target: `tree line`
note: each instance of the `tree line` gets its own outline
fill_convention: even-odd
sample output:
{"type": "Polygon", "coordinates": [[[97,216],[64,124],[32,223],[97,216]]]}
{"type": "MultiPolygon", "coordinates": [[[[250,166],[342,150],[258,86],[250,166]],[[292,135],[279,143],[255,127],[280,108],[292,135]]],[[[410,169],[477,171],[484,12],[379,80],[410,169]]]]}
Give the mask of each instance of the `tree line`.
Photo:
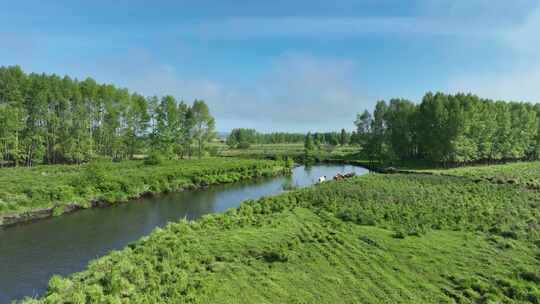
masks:
{"type": "Polygon", "coordinates": [[[258,132],[254,129],[242,128],[236,128],[231,131],[226,140],[227,145],[233,148],[247,148],[252,144],[275,144],[298,143],[304,143],[307,137],[312,137],[311,139],[316,146],[325,145],[330,145],[334,146],[341,145],[345,145],[350,143],[352,134],[343,129],[339,132],[320,132],[304,134],[306,133],[288,133],[284,132],[262,133],[258,132]]]}
{"type": "Polygon", "coordinates": [[[274,132],[270,133],[260,133],[254,129],[244,128],[234,128],[229,134],[226,139],[226,144],[232,148],[248,148],[252,144],[275,144],[296,143],[304,141],[305,134],[299,133],[274,132]]]}
{"type": "Polygon", "coordinates": [[[170,157],[186,157],[196,153],[199,157],[204,153],[205,143],[212,139],[215,133],[214,128],[215,123],[205,102],[197,99],[190,105],[171,96],[157,97],[146,97],[109,84],[99,84],[90,77],[82,81],[65,76],[30,73],[26,74],[17,66],[0,68],[0,164],[31,166],[35,164],[80,163],[96,157],[104,157],[116,160],[132,158],[136,153],[155,152],[170,157]]]}
{"type": "Polygon", "coordinates": [[[371,114],[368,110],[358,114],[355,121],[356,129],[354,140],[363,147],[363,153],[371,160],[383,161],[406,160],[425,160],[446,165],[456,165],[475,162],[494,162],[512,160],[529,160],[538,159],[540,155],[540,105],[531,103],[496,101],[482,98],[471,94],[462,94],[426,93],[419,105],[404,99],[392,99],[388,102],[379,100],[371,114]]]}

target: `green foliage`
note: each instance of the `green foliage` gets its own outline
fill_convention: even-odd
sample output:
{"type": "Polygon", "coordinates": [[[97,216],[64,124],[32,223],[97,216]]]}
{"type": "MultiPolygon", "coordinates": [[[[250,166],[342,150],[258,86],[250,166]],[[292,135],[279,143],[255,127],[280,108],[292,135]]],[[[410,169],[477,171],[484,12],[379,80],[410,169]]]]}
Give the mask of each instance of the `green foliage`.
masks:
{"type": "Polygon", "coordinates": [[[343,130],[342,128],[340,135],[340,137],[339,142],[341,146],[344,146],[348,144],[349,140],[349,136],[344,128],[343,130]]]}
{"type": "Polygon", "coordinates": [[[86,270],[64,279],[54,277],[46,294],[38,303],[70,303],[81,297],[89,303],[119,299],[124,302],[259,303],[454,303],[539,303],[538,247],[533,244],[539,237],[540,202],[537,192],[526,191],[518,185],[502,185],[486,182],[472,183],[468,180],[432,175],[371,175],[338,182],[332,182],[243,203],[240,208],[206,216],[194,222],[183,221],[157,229],[150,235],[122,250],[93,261],[86,270]],[[508,239],[500,236],[501,231],[512,231],[518,239],[508,239]]]}
{"type": "Polygon", "coordinates": [[[238,149],[247,149],[251,146],[249,142],[241,142],[237,145],[238,149]]]}
{"type": "MultiPolygon", "coordinates": [[[[252,145],[246,149],[232,149],[222,144],[215,143],[210,147],[215,147],[219,150],[218,155],[222,156],[255,159],[271,159],[276,160],[287,159],[291,162],[295,161],[301,163],[305,163],[305,153],[304,144],[262,144],[252,145]]],[[[310,153],[312,162],[331,161],[358,161],[359,157],[357,147],[348,145],[343,147],[341,146],[333,147],[335,146],[322,145],[319,150],[315,150],[310,153]]]]}
{"type": "Polygon", "coordinates": [[[540,190],[540,162],[516,162],[518,163],[513,163],[497,165],[464,167],[451,169],[440,169],[436,170],[430,169],[421,171],[444,175],[457,176],[466,178],[475,181],[486,181],[498,184],[517,184],[533,190],[540,190]]]}
{"type": "Polygon", "coordinates": [[[146,165],[152,165],[150,166],[160,165],[164,163],[165,159],[161,154],[156,152],[152,152],[145,158],[144,163],[146,165]]]}
{"type": "Polygon", "coordinates": [[[61,78],[55,75],[35,74],[26,74],[18,67],[0,67],[0,167],[7,166],[68,163],[82,164],[98,157],[105,157],[115,161],[134,158],[136,154],[144,154],[148,148],[158,151],[168,158],[192,156],[191,146],[196,139],[199,150],[199,156],[202,156],[204,145],[213,138],[213,127],[215,123],[204,101],[197,100],[190,106],[170,96],[146,98],[138,94],[107,84],[98,84],[91,78],[81,81],[67,77],[61,78]]]}
{"type": "Polygon", "coordinates": [[[0,223],[3,216],[18,214],[37,209],[55,207],[54,214],[59,216],[68,204],[75,204],[81,207],[89,207],[92,201],[102,201],[113,203],[138,197],[146,193],[157,193],[213,184],[232,182],[265,175],[276,175],[288,170],[283,162],[260,160],[213,158],[207,158],[202,160],[162,160],[157,163],[153,161],[151,166],[142,161],[127,161],[116,163],[105,161],[97,161],[79,166],[65,165],[56,165],[38,166],[31,168],[7,168],[0,171],[0,223]]]}
{"type": "Polygon", "coordinates": [[[255,143],[258,135],[255,129],[251,129],[239,128],[237,129],[233,129],[229,135],[226,140],[227,145],[232,148],[245,149],[249,148],[250,144],[255,143]]]}
{"type": "Polygon", "coordinates": [[[306,136],[304,144],[304,157],[303,159],[304,163],[309,164],[315,162],[315,160],[313,156],[313,151],[315,150],[316,146],[313,137],[309,132],[306,136]]]}
{"type": "Polygon", "coordinates": [[[357,129],[354,140],[362,146],[364,155],[371,160],[386,162],[413,160],[426,160],[446,165],[459,165],[467,163],[512,160],[525,160],[538,159],[540,148],[540,106],[527,103],[506,102],[483,99],[471,94],[461,94],[449,95],[441,93],[427,93],[419,105],[403,99],[392,99],[388,103],[379,100],[372,115],[367,111],[358,115],[355,122],[357,129]]]}
{"type": "Polygon", "coordinates": [[[190,110],[192,114],[193,124],[193,128],[191,133],[197,144],[198,150],[198,156],[200,160],[206,143],[213,139],[215,136],[215,120],[211,115],[208,107],[204,101],[200,100],[195,100],[190,110]]]}
{"type": "MultiPolygon", "coordinates": [[[[238,128],[231,131],[226,140],[227,145],[231,148],[239,148],[240,143],[254,145],[252,144],[262,145],[294,144],[304,143],[306,139],[306,134],[298,133],[272,132],[274,133],[260,133],[253,129],[238,128]]],[[[337,132],[313,133],[313,139],[317,139],[318,145],[329,145],[334,146],[341,145],[343,146],[349,144],[351,139],[352,134],[348,133],[346,130],[342,129],[340,133],[337,132]]]]}

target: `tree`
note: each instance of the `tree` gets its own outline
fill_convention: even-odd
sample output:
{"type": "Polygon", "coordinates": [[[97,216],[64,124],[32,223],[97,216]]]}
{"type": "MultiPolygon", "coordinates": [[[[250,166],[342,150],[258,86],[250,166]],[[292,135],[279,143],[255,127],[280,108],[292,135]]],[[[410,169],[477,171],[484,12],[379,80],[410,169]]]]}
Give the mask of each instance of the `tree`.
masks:
{"type": "Polygon", "coordinates": [[[68,77],[40,74],[26,74],[18,67],[0,67],[0,166],[24,164],[30,166],[40,163],[52,164],[61,162],[78,164],[100,155],[115,160],[130,158],[137,152],[145,152],[149,140],[151,150],[157,150],[171,157],[179,154],[190,153],[194,134],[194,114],[184,102],[177,103],[174,97],[170,96],[146,98],[109,84],[99,84],[91,78],[80,81],[68,77]]]}
{"type": "Polygon", "coordinates": [[[320,149],[323,142],[323,138],[321,134],[317,132],[315,133],[314,133],[312,137],[313,141],[313,144],[314,148],[319,149],[320,149]]]}
{"type": "Polygon", "coordinates": [[[385,160],[387,152],[386,133],[386,124],[385,119],[387,108],[386,101],[378,101],[376,105],[370,127],[371,135],[368,142],[365,150],[366,150],[369,159],[372,160],[377,157],[379,161],[385,160]]]}
{"type": "Polygon", "coordinates": [[[373,121],[372,117],[369,111],[365,110],[362,114],[358,114],[356,119],[354,123],[357,129],[356,134],[356,143],[360,145],[364,149],[370,140],[372,121],[373,121]]]}
{"type": "Polygon", "coordinates": [[[163,97],[155,109],[155,127],[152,139],[152,149],[160,152],[164,156],[171,159],[175,154],[175,146],[181,125],[181,121],[176,100],[173,96],[168,95],[163,97]]]}
{"type": "Polygon", "coordinates": [[[368,111],[358,115],[356,121],[357,131],[354,135],[357,142],[367,142],[364,150],[370,159],[375,158],[388,160],[393,158],[406,159],[422,159],[446,165],[458,165],[473,162],[485,162],[530,159],[538,159],[540,155],[540,138],[539,133],[540,107],[525,103],[497,101],[482,99],[474,95],[460,93],[453,95],[438,93],[427,93],[418,105],[402,99],[391,99],[388,105],[383,101],[378,102],[373,113],[373,119],[368,111]]]}
{"type": "Polygon", "coordinates": [[[345,146],[348,142],[348,135],[345,129],[342,129],[340,135],[340,142],[341,146],[345,146]]]}
{"type": "Polygon", "coordinates": [[[313,138],[310,132],[309,131],[305,138],[304,148],[306,151],[310,151],[314,150],[314,145],[313,138]]]}
{"type": "Polygon", "coordinates": [[[256,142],[259,135],[254,129],[236,128],[238,129],[233,129],[229,135],[226,140],[227,145],[228,145],[232,148],[248,148],[250,144],[252,144],[256,142]]]}
{"type": "Polygon", "coordinates": [[[304,148],[304,153],[306,161],[309,160],[310,157],[312,152],[315,148],[315,146],[313,138],[310,132],[309,131],[305,137],[304,148]]]}
{"type": "Polygon", "coordinates": [[[184,109],[182,110],[184,114],[180,130],[181,130],[181,137],[179,138],[180,142],[181,152],[181,159],[185,155],[192,156],[192,151],[191,147],[195,136],[194,132],[195,124],[196,123],[193,108],[184,104],[180,106],[184,109]]]}
{"type": "Polygon", "coordinates": [[[123,133],[123,138],[127,154],[132,159],[137,149],[141,148],[141,142],[139,139],[145,135],[149,126],[150,116],[148,112],[148,105],[145,98],[142,96],[137,94],[133,94],[130,99],[130,100],[127,110],[126,108],[125,127],[123,133]]]}
{"type": "Polygon", "coordinates": [[[202,152],[205,144],[215,137],[215,120],[211,115],[208,107],[204,101],[200,100],[195,100],[191,108],[193,115],[194,126],[193,131],[194,137],[197,143],[198,151],[198,158],[200,159],[202,156],[202,152]]]}
{"type": "Polygon", "coordinates": [[[386,123],[386,131],[388,143],[394,155],[403,160],[413,158],[416,150],[414,119],[416,108],[412,102],[402,99],[391,99],[384,115],[384,120],[386,123]]]}

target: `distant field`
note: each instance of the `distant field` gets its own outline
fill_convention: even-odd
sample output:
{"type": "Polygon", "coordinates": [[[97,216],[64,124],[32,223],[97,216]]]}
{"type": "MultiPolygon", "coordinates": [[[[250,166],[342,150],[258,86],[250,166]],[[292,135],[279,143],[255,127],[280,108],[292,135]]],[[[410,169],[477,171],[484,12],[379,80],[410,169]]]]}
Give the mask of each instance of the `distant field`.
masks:
{"type": "Polygon", "coordinates": [[[201,160],[170,160],[158,165],[147,165],[142,161],[124,161],[119,163],[103,162],[81,165],[47,165],[30,168],[8,168],[0,169],[0,225],[3,216],[20,214],[31,210],[55,207],[55,214],[61,214],[66,206],[70,204],[76,204],[82,207],[88,207],[91,201],[98,200],[112,203],[126,200],[139,196],[144,193],[157,193],[202,185],[231,182],[263,175],[271,175],[284,168],[282,163],[266,160],[233,159],[227,158],[205,158],[201,160]]]}
{"type": "Polygon", "coordinates": [[[224,144],[219,146],[219,154],[223,156],[233,156],[256,157],[261,157],[278,155],[282,156],[284,155],[295,156],[303,154],[304,148],[303,144],[262,144],[252,145],[246,149],[233,149],[224,144]]]}
{"type": "MultiPolygon", "coordinates": [[[[246,149],[232,149],[224,144],[213,144],[214,149],[216,149],[218,155],[225,156],[229,156],[249,158],[271,158],[287,156],[295,158],[300,157],[304,155],[304,146],[301,142],[296,144],[262,144],[252,145],[246,149]]],[[[334,157],[338,158],[358,152],[359,148],[354,146],[321,146],[321,148],[312,152],[316,155],[322,158],[330,158],[334,157]]]]}
{"type": "Polygon", "coordinates": [[[86,270],[66,278],[55,277],[50,280],[48,293],[40,300],[26,300],[30,303],[442,303],[540,303],[540,197],[538,192],[507,184],[501,185],[486,182],[472,183],[467,180],[431,175],[387,175],[371,174],[346,181],[333,182],[254,201],[245,202],[239,209],[208,216],[193,223],[183,222],[168,225],[121,251],[114,252],[91,263],[86,270]]]}

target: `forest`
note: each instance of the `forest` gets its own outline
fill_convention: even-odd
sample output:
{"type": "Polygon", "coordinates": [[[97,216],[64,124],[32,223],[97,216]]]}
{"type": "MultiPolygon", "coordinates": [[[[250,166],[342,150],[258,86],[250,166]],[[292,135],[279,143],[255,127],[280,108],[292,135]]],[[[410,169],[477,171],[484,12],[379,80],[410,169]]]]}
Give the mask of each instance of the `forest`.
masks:
{"type": "Polygon", "coordinates": [[[252,144],[280,144],[303,143],[305,142],[306,138],[311,136],[314,144],[319,146],[323,144],[332,146],[354,144],[352,140],[351,133],[343,129],[339,132],[316,132],[312,134],[299,133],[276,132],[266,133],[262,133],[258,132],[254,129],[242,128],[236,128],[231,131],[226,140],[227,145],[233,148],[248,148],[252,144]]]}
{"type": "Polygon", "coordinates": [[[159,98],[155,96],[148,97],[108,84],[98,84],[95,80],[88,78],[82,81],[65,76],[25,73],[17,66],[12,67],[0,67],[0,140],[1,166],[32,166],[38,164],[80,163],[96,158],[106,158],[114,160],[128,159],[143,151],[150,153],[155,152],[168,158],[197,156],[201,157],[204,152],[205,144],[215,136],[215,122],[205,102],[197,99],[190,105],[169,95],[159,98]]]}
{"type": "Polygon", "coordinates": [[[383,161],[402,160],[424,160],[449,165],[484,162],[488,163],[512,160],[534,160],[540,157],[540,104],[497,101],[481,98],[471,94],[461,94],[427,93],[419,104],[403,99],[392,99],[388,102],[378,101],[372,113],[366,110],[358,115],[355,121],[356,129],[355,139],[364,149],[363,153],[371,160],[383,161]]]}
{"type": "MultiPolygon", "coordinates": [[[[97,158],[116,160],[131,159],[136,155],[157,153],[167,158],[201,157],[206,151],[207,143],[215,137],[215,122],[205,101],[195,100],[191,105],[170,95],[160,97],[154,96],[146,97],[109,84],[99,84],[90,77],[82,81],[65,76],[25,73],[17,66],[0,68],[0,166],[31,166],[39,164],[80,163],[97,158]]],[[[312,134],[277,132],[265,134],[252,129],[241,128],[233,129],[225,141],[229,147],[246,148],[253,144],[277,144],[305,142],[308,136],[315,147],[322,145],[336,146],[357,145],[365,158],[374,161],[391,162],[397,160],[422,160],[449,165],[482,162],[488,163],[511,160],[534,160],[540,158],[540,106],[527,103],[496,101],[468,94],[427,93],[419,104],[403,99],[392,99],[388,102],[379,100],[372,112],[366,111],[357,115],[354,132],[316,132],[312,134]]]]}

